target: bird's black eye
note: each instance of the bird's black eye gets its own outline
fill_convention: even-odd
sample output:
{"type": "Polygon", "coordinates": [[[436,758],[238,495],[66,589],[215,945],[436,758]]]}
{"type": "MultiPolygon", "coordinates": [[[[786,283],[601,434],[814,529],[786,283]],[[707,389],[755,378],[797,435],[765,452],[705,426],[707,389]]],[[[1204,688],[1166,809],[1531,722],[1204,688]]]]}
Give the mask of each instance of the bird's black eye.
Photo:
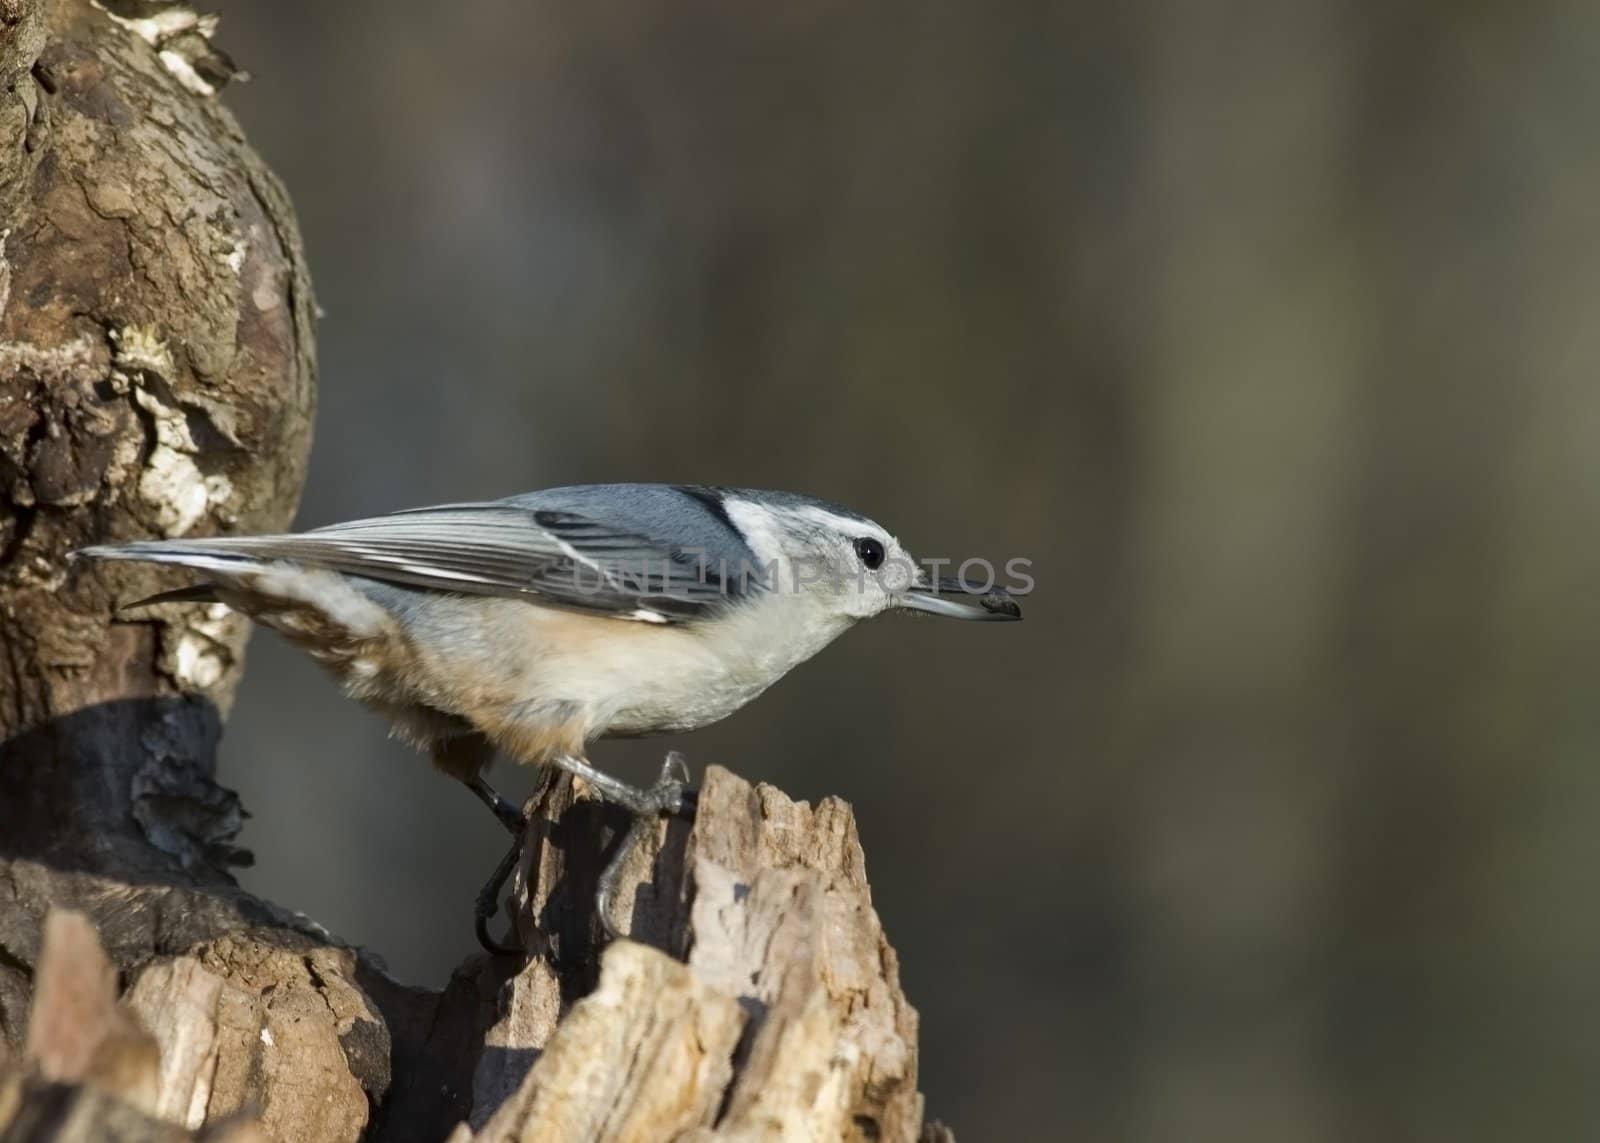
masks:
{"type": "Polygon", "coordinates": [[[874,538],[864,537],[855,541],[855,550],[866,568],[874,570],[880,567],[884,560],[886,555],[884,547],[881,542],[874,538]]]}

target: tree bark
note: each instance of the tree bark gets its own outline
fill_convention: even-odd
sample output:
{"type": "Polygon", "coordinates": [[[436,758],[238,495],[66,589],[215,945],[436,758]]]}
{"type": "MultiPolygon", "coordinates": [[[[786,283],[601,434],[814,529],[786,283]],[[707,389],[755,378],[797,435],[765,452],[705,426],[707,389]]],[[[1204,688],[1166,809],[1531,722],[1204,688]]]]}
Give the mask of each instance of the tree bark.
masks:
{"type": "Polygon", "coordinates": [[[949,1140],[944,1128],[926,1123],[916,1081],[916,1015],[899,987],[897,958],[872,907],[862,852],[848,805],[830,798],[814,809],[714,766],[706,773],[694,822],[666,821],[627,864],[617,915],[632,936],[603,947],[592,903],[596,876],[626,829],[626,820],[563,776],[530,802],[526,854],[513,896],[515,924],[538,954],[525,961],[474,956],[440,994],[397,985],[366,955],[274,916],[269,907],[212,889],[138,886],[14,861],[5,872],[12,896],[0,901],[0,946],[22,975],[19,1000],[32,991],[31,1024],[15,1041],[36,1080],[0,1101],[0,1140],[22,1115],[71,1101],[85,1084],[149,1123],[196,1132],[248,1119],[275,1140],[482,1143],[653,1140],[949,1140]]]}
{"type": "Polygon", "coordinates": [[[220,103],[193,88],[195,51],[154,28],[159,21],[120,19],[85,0],[6,0],[0,100],[0,625],[0,841],[4,854],[41,857],[87,871],[113,869],[198,884],[225,884],[241,814],[235,798],[211,782],[221,715],[240,676],[246,625],[223,609],[174,605],[118,616],[113,608],[170,585],[156,570],[132,564],[73,569],[66,553],[88,542],[286,527],[296,506],[309,444],[314,385],[312,293],[289,200],[220,103]]]}
{"type": "Polygon", "coordinates": [[[158,571],[138,565],[71,566],[72,548],[117,539],[280,529],[290,522],[303,478],[312,415],[314,305],[290,203],[213,94],[234,68],[209,42],[212,24],[164,0],[0,0],[0,973],[0,1140],[417,1141],[755,1139],[933,1140],[916,1086],[916,1021],[874,909],[849,807],[830,799],[814,809],[712,768],[694,822],[666,821],[631,858],[618,911],[633,939],[602,945],[592,905],[596,877],[628,823],[564,777],[535,796],[508,923],[536,957],[469,959],[440,993],[395,984],[375,957],[343,945],[309,920],[248,896],[228,876],[242,814],[236,798],[214,782],[216,740],[243,663],[244,622],[215,606],[171,603],[127,616],[116,607],[172,585],[158,571]]]}

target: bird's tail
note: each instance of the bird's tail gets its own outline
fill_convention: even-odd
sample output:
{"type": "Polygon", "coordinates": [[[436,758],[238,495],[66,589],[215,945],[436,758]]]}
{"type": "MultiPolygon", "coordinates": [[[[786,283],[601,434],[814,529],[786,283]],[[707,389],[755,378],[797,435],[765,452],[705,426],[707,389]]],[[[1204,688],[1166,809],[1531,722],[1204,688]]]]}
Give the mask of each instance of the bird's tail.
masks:
{"type": "Polygon", "coordinates": [[[126,606],[137,607],[154,603],[217,600],[281,630],[293,640],[305,642],[307,631],[335,632],[349,645],[390,634],[392,621],[382,606],[356,589],[337,571],[297,561],[288,536],[242,536],[173,540],[154,540],[83,548],[71,554],[78,559],[137,561],[176,565],[197,572],[202,582],[154,596],[126,606]]]}
{"type": "MultiPolygon", "coordinates": [[[[82,559],[160,563],[180,566],[229,580],[260,565],[259,560],[247,554],[227,550],[225,540],[202,540],[139,541],[125,544],[93,546],[73,551],[68,557],[74,561],[82,559]]],[[[198,602],[217,602],[216,583],[207,581],[163,592],[119,606],[122,611],[163,603],[198,602]]]]}
{"type": "Polygon", "coordinates": [[[111,545],[98,545],[75,550],[68,557],[73,560],[84,559],[147,562],[173,564],[204,571],[237,572],[260,562],[253,555],[235,548],[227,537],[192,540],[150,540],[111,545]]]}

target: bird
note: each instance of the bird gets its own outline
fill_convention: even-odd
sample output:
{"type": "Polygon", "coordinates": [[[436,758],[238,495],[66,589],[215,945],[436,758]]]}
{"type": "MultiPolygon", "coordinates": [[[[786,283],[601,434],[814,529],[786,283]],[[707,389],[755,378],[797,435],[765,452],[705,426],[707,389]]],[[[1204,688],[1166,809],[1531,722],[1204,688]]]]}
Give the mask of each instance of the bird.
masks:
{"type": "Polygon", "coordinates": [[[522,814],[488,784],[484,772],[498,751],[521,763],[568,771],[634,816],[634,827],[602,875],[595,902],[602,928],[614,938],[611,909],[626,852],[660,815],[693,811],[693,792],[680,755],[670,753],[654,786],[637,788],[594,768],[587,756],[596,739],[675,733],[707,726],[738,710],[860,621],[894,610],[987,621],[1021,619],[1021,607],[1006,589],[928,573],[886,528],[855,510],[798,493],[685,484],[616,483],[566,486],[485,501],[409,509],[297,533],[142,540],[81,548],[75,558],[177,564],[199,581],[127,605],[218,601],[279,634],[328,669],[348,695],[384,715],[393,730],[486,804],[517,840],[478,899],[478,936],[487,949],[505,951],[486,931],[524,835],[522,814]]]}

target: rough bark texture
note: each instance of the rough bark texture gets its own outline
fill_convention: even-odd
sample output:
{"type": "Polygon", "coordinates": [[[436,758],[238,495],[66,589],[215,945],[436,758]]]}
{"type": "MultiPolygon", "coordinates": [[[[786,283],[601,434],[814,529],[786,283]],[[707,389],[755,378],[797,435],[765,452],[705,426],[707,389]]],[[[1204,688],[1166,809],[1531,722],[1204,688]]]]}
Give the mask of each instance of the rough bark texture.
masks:
{"type": "Polygon", "coordinates": [[[115,607],[171,585],[157,571],[135,565],[72,569],[66,553],[86,542],[285,527],[302,481],[313,398],[311,293],[288,200],[213,96],[234,66],[208,43],[214,24],[162,0],[0,0],[0,1140],[180,1140],[430,1143],[440,1140],[915,1139],[923,1132],[912,1012],[871,902],[850,811],[831,799],[814,810],[716,769],[707,774],[695,823],[666,822],[632,860],[619,908],[634,939],[603,948],[592,909],[595,878],[626,822],[562,778],[536,797],[510,923],[540,957],[471,959],[439,993],[396,985],[375,958],[343,946],[313,923],[241,893],[228,875],[242,810],[212,779],[221,718],[242,668],[243,622],[211,606],[170,604],[128,617],[115,607]]]}
{"type": "Polygon", "coordinates": [[[210,781],[220,715],[240,674],[245,625],[220,609],[171,606],[114,618],[112,608],[171,584],[154,570],[131,565],[73,569],[66,553],[90,541],[283,527],[294,513],[309,444],[314,382],[312,295],[289,202],[221,104],[196,90],[184,46],[158,21],[120,19],[85,0],[9,0],[0,59],[0,524],[0,843],[5,854],[166,878],[176,865],[191,883],[222,882],[240,819],[237,801],[210,781]]]}
{"type": "Polygon", "coordinates": [[[549,958],[531,962],[511,984],[508,1002],[474,1074],[476,1140],[486,1143],[572,1139],[916,1139],[922,1129],[922,1100],[916,1085],[916,1015],[899,988],[898,961],[872,908],[863,855],[849,806],[833,798],[814,808],[713,766],[706,774],[693,827],[664,823],[653,844],[632,854],[618,912],[623,929],[639,941],[612,944],[598,958],[588,902],[605,855],[593,803],[574,802],[571,783],[559,782],[534,803],[533,835],[519,880],[518,928],[532,941],[543,937],[549,958]]]}
{"type": "Polygon", "coordinates": [[[477,956],[438,994],[399,987],[363,956],[275,918],[267,907],[221,890],[138,886],[18,861],[8,869],[9,899],[0,900],[0,947],[13,972],[13,1007],[31,997],[31,1020],[11,1041],[35,1081],[0,1094],[0,1140],[26,1118],[71,1105],[74,1115],[134,1114],[120,1139],[176,1139],[246,1118],[273,1140],[489,1143],[585,1140],[947,1140],[937,1125],[924,1125],[916,1078],[916,1016],[899,988],[896,958],[871,907],[862,854],[848,806],[831,798],[814,809],[713,767],[707,774],[694,824],[668,823],[630,863],[620,910],[631,932],[666,947],[622,939],[600,952],[591,904],[594,878],[624,823],[562,778],[535,799],[516,919],[524,930],[538,918],[545,954],[524,964],[477,956]]]}

